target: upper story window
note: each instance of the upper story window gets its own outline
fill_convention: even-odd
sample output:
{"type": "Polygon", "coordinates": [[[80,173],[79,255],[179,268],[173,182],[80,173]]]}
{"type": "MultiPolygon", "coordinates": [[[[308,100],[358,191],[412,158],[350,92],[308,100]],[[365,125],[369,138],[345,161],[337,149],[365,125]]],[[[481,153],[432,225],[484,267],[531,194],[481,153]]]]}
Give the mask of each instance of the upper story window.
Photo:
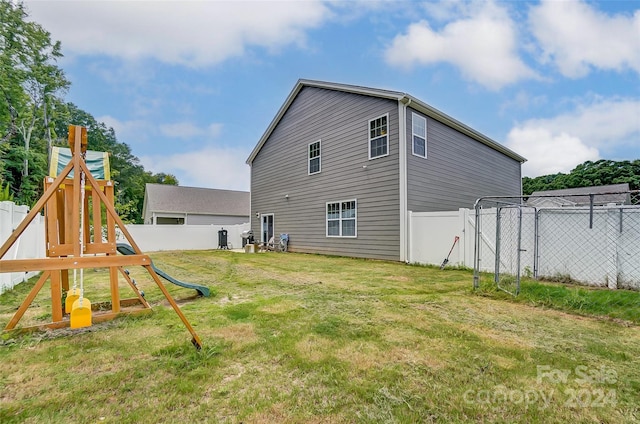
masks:
{"type": "Polygon", "coordinates": [[[322,172],[321,171],[321,142],[320,140],[309,144],[308,149],[308,174],[310,175],[322,172]]]}
{"type": "Polygon", "coordinates": [[[427,157],[426,136],[426,118],[423,117],[412,112],[412,143],[413,147],[412,148],[413,155],[425,158],[427,157]]]}
{"type": "Polygon", "coordinates": [[[356,200],[327,203],[327,213],[326,220],[327,228],[326,233],[327,237],[357,237],[357,226],[356,222],[357,216],[357,204],[356,200]]]}
{"type": "Polygon", "coordinates": [[[382,157],[388,155],[388,114],[369,121],[369,159],[373,159],[378,157],[382,157]]]}

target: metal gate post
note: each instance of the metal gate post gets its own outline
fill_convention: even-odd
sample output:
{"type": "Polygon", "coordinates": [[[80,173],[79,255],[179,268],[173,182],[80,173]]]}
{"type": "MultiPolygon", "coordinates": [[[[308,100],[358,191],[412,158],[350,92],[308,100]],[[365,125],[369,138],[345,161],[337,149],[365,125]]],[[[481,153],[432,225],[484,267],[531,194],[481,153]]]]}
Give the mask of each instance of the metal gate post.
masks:
{"type": "Polygon", "coordinates": [[[496,231],[495,254],[494,277],[495,284],[499,284],[500,277],[500,261],[501,239],[501,212],[502,208],[497,206],[496,207],[496,231]]]}
{"type": "Polygon", "coordinates": [[[479,203],[480,199],[477,200],[475,206],[475,226],[474,249],[474,268],[473,285],[474,289],[479,289],[480,252],[480,238],[481,234],[480,227],[480,207],[479,203]]]}
{"type": "Polygon", "coordinates": [[[520,289],[520,284],[521,272],[520,268],[521,264],[522,240],[522,207],[518,204],[518,234],[517,251],[517,255],[516,286],[516,290],[515,295],[518,296],[520,289]]]}

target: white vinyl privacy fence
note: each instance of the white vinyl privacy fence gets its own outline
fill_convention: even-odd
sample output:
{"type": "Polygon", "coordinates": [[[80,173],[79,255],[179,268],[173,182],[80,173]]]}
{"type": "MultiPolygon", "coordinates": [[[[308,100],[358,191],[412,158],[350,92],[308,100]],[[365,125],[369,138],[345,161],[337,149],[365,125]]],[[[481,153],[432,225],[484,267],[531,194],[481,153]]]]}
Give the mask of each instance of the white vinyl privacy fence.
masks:
{"type": "MultiPolygon", "coordinates": [[[[202,250],[217,249],[219,240],[218,232],[221,230],[227,230],[227,236],[228,248],[242,248],[242,240],[241,235],[243,231],[250,229],[250,223],[220,226],[212,225],[128,225],[126,226],[135,241],[143,252],[156,251],[179,250],[202,250]]],[[[121,236],[117,238],[126,243],[125,237],[121,236]]]]}
{"type": "MultiPolygon", "coordinates": [[[[39,215],[32,222],[5,255],[3,259],[15,259],[28,258],[32,259],[45,257],[44,234],[44,217],[39,215]]],[[[30,210],[27,206],[19,206],[9,201],[2,201],[0,204],[0,245],[3,245],[30,210]]],[[[13,288],[16,284],[20,283],[37,274],[37,272],[19,273],[0,273],[0,293],[13,288]]]]}
{"type": "MultiPolygon", "coordinates": [[[[227,242],[229,248],[242,248],[241,232],[250,229],[250,223],[245,224],[224,226],[204,225],[127,225],[127,229],[143,252],[175,250],[200,250],[217,249],[219,242],[218,230],[227,230],[227,242]]],[[[46,254],[45,247],[45,232],[44,217],[39,214],[2,259],[44,258],[46,254]]],[[[28,206],[18,206],[11,202],[5,201],[0,203],[0,246],[5,242],[29,211],[28,206]]],[[[0,273],[0,293],[9,290],[19,283],[37,274],[37,271],[28,273],[0,273]]],[[[118,239],[126,243],[124,236],[118,239]]]]}
{"type": "Polygon", "coordinates": [[[438,212],[409,212],[410,239],[409,254],[409,263],[440,265],[451,250],[451,252],[447,266],[473,267],[475,219],[473,211],[469,209],[460,209],[456,211],[438,212]],[[456,237],[460,237],[458,241],[454,243],[456,237]]]}

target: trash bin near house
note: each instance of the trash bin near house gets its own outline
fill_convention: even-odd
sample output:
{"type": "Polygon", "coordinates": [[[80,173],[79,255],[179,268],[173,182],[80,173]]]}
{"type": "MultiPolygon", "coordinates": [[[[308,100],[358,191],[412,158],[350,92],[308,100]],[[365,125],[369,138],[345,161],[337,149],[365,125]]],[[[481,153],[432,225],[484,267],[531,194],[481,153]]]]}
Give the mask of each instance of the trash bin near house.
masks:
{"type": "Polygon", "coordinates": [[[228,245],[227,238],[228,233],[226,229],[222,229],[218,231],[218,249],[229,249],[228,245]]]}

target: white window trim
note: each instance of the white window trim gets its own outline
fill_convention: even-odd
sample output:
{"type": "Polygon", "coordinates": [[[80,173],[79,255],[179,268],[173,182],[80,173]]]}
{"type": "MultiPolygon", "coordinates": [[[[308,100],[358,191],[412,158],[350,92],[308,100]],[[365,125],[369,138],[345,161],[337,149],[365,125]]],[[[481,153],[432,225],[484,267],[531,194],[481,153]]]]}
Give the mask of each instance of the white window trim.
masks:
{"type": "Polygon", "coordinates": [[[412,147],[412,154],[415,156],[426,159],[427,157],[427,122],[426,118],[422,116],[412,112],[412,135],[411,139],[412,147]],[[414,138],[416,135],[419,137],[424,139],[425,147],[425,151],[424,155],[421,155],[415,152],[415,145],[414,138]],[[414,126],[413,124],[416,119],[420,119],[424,121],[424,130],[425,128],[424,136],[421,134],[416,134],[414,131],[414,126]]]}
{"type": "Polygon", "coordinates": [[[369,160],[372,160],[388,156],[390,151],[390,143],[389,130],[390,126],[389,115],[388,113],[376,117],[369,120],[367,125],[368,143],[368,156],[369,160]],[[387,131],[386,135],[387,141],[387,152],[386,154],[373,157],[371,155],[371,140],[372,142],[371,133],[371,122],[381,118],[386,117],[387,127],[387,131]]]}
{"type": "MultiPolygon", "coordinates": [[[[326,202],[324,211],[325,217],[325,222],[326,238],[357,238],[358,228],[358,203],[356,198],[351,199],[336,201],[326,202]],[[342,235],[342,202],[354,202],[355,206],[355,215],[354,219],[355,223],[355,234],[352,236],[346,236],[342,235]],[[340,223],[339,227],[340,233],[339,235],[329,235],[328,231],[329,225],[329,220],[327,216],[327,209],[329,204],[334,204],[336,203],[340,204],[340,216],[338,220],[340,223]]],[[[352,218],[347,218],[351,220],[352,218]]]]}
{"type": "Polygon", "coordinates": [[[308,144],[307,148],[308,168],[308,175],[313,175],[321,173],[322,167],[322,144],[321,139],[320,139],[316,141],[308,144]],[[320,153],[318,157],[319,167],[318,171],[312,173],[310,169],[311,167],[311,162],[312,158],[310,156],[310,146],[316,143],[320,144],[319,145],[320,153]]]}

